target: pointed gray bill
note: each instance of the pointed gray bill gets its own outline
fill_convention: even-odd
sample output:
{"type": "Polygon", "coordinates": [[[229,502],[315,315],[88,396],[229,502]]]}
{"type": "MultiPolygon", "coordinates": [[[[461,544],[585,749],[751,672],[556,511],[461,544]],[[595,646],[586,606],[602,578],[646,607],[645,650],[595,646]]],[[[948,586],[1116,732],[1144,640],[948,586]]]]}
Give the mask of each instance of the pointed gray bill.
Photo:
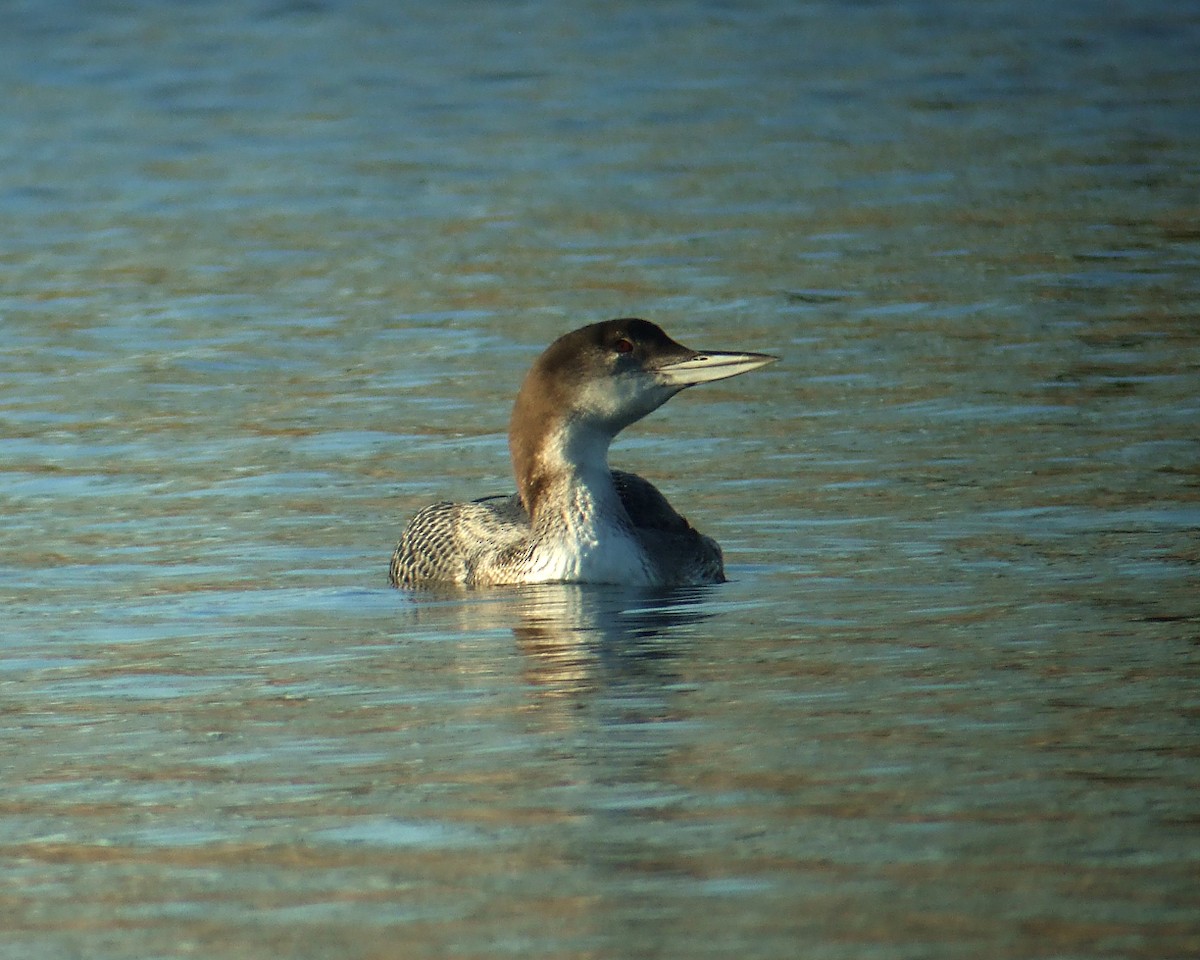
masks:
{"type": "Polygon", "coordinates": [[[758,353],[747,353],[710,351],[697,353],[690,357],[665,364],[657,368],[655,372],[660,382],[667,386],[684,387],[724,379],[749,372],[778,360],[776,356],[758,353]]]}

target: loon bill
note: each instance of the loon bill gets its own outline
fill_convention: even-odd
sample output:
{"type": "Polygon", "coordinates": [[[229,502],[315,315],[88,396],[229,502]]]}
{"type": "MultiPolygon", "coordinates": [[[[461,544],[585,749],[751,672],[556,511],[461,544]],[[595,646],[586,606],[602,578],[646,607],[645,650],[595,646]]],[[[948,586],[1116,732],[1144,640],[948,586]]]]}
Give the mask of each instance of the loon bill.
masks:
{"type": "Polygon", "coordinates": [[[411,588],[443,584],[478,586],[555,582],[598,583],[663,586],[717,583],[725,581],[722,554],[717,542],[693,529],[651,483],[634,474],[609,469],[607,456],[611,441],[623,429],[650,413],[684,388],[749,372],[779,359],[768,354],[693,350],[680,345],[649,320],[626,318],[587,325],[558,338],[535,360],[519,391],[510,421],[509,444],[518,493],[463,503],[440,502],[418,512],[405,529],[391,559],[389,579],[394,586],[411,588]]]}

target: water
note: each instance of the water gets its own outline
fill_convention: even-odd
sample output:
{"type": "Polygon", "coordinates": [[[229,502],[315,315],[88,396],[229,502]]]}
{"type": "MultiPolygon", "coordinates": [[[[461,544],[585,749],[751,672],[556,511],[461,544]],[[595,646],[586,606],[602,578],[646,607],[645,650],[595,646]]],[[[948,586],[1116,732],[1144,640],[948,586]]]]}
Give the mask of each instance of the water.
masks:
{"type": "Polygon", "coordinates": [[[1186,957],[1200,953],[1197,913],[1200,317],[1200,18],[1189,4],[892,3],[329,4],[6,4],[0,45],[0,504],[0,630],[0,912],[5,958],[510,956],[698,958],[1186,957]],[[617,441],[613,463],[645,473],[727,551],[731,584],[664,594],[558,587],[409,597],[385,587],[387,558],[405,518],[427,501],[510,490],[504,439],[508,405],[529,359],[563,330],[631,313],[655,319],[685,344],[781,353],[782,364],[685,394],[617,441]]]}

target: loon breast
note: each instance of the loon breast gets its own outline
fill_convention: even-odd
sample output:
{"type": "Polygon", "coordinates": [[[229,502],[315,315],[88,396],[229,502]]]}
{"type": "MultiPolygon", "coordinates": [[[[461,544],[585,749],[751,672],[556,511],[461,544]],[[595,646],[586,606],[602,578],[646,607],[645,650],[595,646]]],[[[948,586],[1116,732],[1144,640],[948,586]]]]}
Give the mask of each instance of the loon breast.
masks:
{"type": "Polygon", "coordinates": [[[605,470],[602,480],[588,483],[569,484],[543,498],[536,523],[531,524],[531,547],[523,574],[526,582],[580,582],[646,584],[655,582],[650,560],[619,497],[609,471],[605,470]]]}

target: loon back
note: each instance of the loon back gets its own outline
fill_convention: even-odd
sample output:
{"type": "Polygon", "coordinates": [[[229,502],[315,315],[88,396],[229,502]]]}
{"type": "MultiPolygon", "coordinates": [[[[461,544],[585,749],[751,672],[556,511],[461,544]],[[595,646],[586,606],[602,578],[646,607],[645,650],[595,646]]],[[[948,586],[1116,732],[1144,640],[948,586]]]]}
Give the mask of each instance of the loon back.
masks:
{"type": "MultiPolygon", "coordinates": [[[[556,546],[535,539],[530,518],[517,494],[463,502],[441,502],[422,509],[408,524],[392,556],[388,581],[396,587],[415,588],[447,583],[468,586],[485,586],[531,582],[531,572],[540,568],[538,549],[553,550],[556,546]]],[[[719,583],[725,581],[722,552],[716,541],[697,532],[654,485],[633,473],[611,471],[612,480],[649,568],[645,583],[661,586],[719,583]]],[[[636,570],[619,582],[636,581],[636,570]]]]}

